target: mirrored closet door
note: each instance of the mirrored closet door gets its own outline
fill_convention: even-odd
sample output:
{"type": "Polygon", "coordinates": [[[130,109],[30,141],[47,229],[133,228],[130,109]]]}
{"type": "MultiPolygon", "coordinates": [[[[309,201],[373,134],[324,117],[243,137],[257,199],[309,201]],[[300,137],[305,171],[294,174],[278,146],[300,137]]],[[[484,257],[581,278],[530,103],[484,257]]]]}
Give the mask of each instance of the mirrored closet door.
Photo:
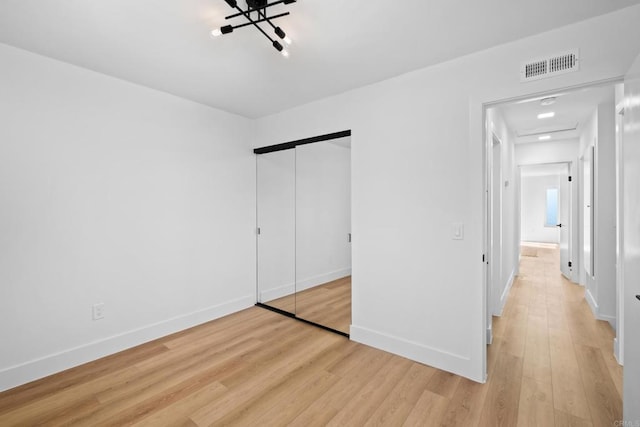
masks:
{"type": "Polygon", "coordinates": [[[259,304],[348,336],[351,320],[351,200],[350,131],[255,150],[257,155],[258,201],[257,209],[258,227],[258,261],[257,296],[259,304]]]}
{"type": "Polygon", "coordinates": [[[286,312],[295,314],[295,162],[295,150],[283,150],[257,155],[257,278],[258,282],[257,301],[286,312]]]}

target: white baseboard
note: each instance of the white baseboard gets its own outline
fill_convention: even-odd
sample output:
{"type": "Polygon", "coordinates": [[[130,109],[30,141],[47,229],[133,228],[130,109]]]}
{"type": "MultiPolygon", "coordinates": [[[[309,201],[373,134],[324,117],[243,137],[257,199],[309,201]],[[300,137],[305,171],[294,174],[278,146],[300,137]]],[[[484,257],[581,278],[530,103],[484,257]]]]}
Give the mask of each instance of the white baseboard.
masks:
{"type": "Polygon", "coordinates": [[[266,302],[270,301],[290,295],[295,293],[296,288],[294,284],[287,284],[269,289],[259,291],[259,302],[266,302]]]}
{"type": "Polygon", "coordinates": [[[492,327],[488,327],[486,331],[486,341],[487,345],[491,345],[493,340],[492,327]]]}
{"type": "Polygon", "coordinates": [[[398,355],[443,370],[481,382],[484,379],[475,379],[470,375],[469,368],[471,360],[467,357],[459,355],[411,341],[372,330],[362,327],[351,325],[350,332],[350,339],[357,342],[398,355]]]}
{"type": "Polygon", "coordinates": [[[312,277],[300,280],[295,283],[291,283],[260,291],[259,296],[261,302],[266,302],[286,296],[323,284],[351,275],[351,267],[342,269],[322,274],[312,277]]]}
{"type": "Polygon", "coordinates": [[[495,315],[502,316],[503,311],[509,294],[514,282],[515,278],[515,270],[513,270],[510,275],[509,279],[500,297],[499,305],[496,309],[495,315]]]}
{"type": "Polygon", "coordinates": [[[597,320],[601,320],[606,321],[611,325],[614,330],[616,330],[616,316],[608,315],[600,313],[599,306],[596,301],[589,289],[585,289],[585,298],[588,304],[591,309],[592,313],[597,320]]]}
{"type": "Polygon", "coordinates": [[[616,320],[615,316],[606,315],[602,314],[599,314],[597,317],[598,320],[603,320],[608,322],[611,326],[614,331],[616,330],[616,320]]]}
{"type": "Polygon", "coordinates": [[[623,354],[621,351],[619,339],[616,337],[613,342],[614,356],[619,365],[623,366],[623,354]]]}
{"type": "Polygon", "coordinates": [[[49,355],[0,370],[0,392],[68,369],[171,334],[227,315],[250,307],[255,304],[255,295],[251,295],[169,319],[150,325],[49,355]]]}
{"type": "Polygon", "coordinates": [[[598,318],[598,305],[595,299],[591,293],[589,289],[585,289],[585,298],[591,310],[594,317],[598,318]]]}

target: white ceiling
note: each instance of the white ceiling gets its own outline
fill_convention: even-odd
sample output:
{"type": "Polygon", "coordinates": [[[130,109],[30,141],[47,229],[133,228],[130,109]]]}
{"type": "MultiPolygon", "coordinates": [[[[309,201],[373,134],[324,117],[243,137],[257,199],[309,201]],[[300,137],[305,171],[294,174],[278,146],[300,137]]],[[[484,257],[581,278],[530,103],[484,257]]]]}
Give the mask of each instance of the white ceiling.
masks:
{"type": "Polygon", "coordinates": [[[403,1],[341,0],[301,0],[288,6],[274,6],[274,12],[289,10],[291,15],[277,21],[294,40],[290,58],[283,58],[255,28],[248,27],[214,40],[209,35],[211,29],[225,24],[224,16],[233,12],[223,0],[0,0],[0,42],[8,44],[251,118],[260,117],[433,64],[639,3],[639,0],[539,0],[530,2],[507,0],[407,0],[403,1]]]}
{"type": "Polygon", "coordinates": [[[551,137],[545,142],[578,138],[585,124],[593,114],[599,103],[614,102],[614,85],[610,85],[590,87],[577,90],[558,93],[551,95],[556,98],[554,104],[547,106],[541,105],[541,98],[536,98],[504,104],[496,107],[501,113],[507,125],[516,135],[515,143],[528,143],[539,142],[539,136],[546,135],[551,137]],[[555,116],[551,118],[538,119],[538,114],[554,112],[555,116]]]}

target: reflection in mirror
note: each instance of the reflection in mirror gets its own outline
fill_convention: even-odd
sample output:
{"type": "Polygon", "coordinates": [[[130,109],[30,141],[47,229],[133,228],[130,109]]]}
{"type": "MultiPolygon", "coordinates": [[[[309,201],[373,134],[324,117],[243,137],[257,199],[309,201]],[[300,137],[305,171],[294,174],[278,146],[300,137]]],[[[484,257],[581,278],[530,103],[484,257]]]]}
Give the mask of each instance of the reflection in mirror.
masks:
{"type": "Polygon", "coordinates": [[[295,314],[295,151],[290,149],[260,155],[256,157],[257,161],[257,222],[258,226],[257,251],[257,298],[259,302],[295,314]]]}
{"type": "Polygon", "coordinates": [[[296,169],[295,167],[296,243],[296,316],[348,334],[351,320],[351,214],[350,137],[336,139],[297,146],[295,150],[296,169]]]}

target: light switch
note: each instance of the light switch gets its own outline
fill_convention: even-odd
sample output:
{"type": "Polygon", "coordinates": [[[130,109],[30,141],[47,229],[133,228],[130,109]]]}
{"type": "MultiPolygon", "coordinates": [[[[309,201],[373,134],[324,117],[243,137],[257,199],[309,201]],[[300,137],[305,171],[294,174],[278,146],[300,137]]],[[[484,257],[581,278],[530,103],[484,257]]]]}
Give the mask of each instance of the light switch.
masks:
{"type": "Polygon", "coordinates": [[[453,223],[452,226],[452,239],[457,240],[463,240],[464,238],[464,224],[462,223],[453,223]]]}

